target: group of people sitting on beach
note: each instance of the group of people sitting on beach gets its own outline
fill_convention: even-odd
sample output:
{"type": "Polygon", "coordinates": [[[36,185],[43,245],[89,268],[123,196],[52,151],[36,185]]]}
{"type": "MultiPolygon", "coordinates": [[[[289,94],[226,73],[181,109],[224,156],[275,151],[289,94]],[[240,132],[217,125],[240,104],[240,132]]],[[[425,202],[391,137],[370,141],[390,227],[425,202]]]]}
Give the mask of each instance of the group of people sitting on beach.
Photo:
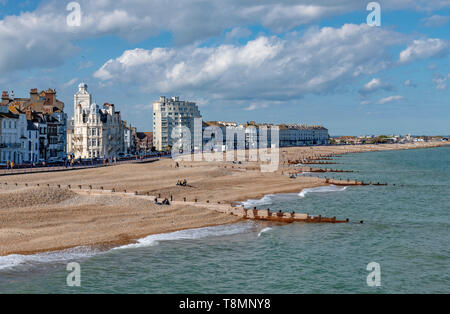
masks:
{"type": "Polygon", "coordinates": [[[160,203],[159,201],[158,203],[158,198],[155,198],[155,204],[158,205],[166,205],[170,206],[171,205],[170,201],[166,198],[160,203]]]}
{"type": "Polygon", "coordinates": [[[178,186],[182,186],[186,187],[187,185],[187,180],[185,179],[183,180],[178,180],[177,185],[178,186]]]}

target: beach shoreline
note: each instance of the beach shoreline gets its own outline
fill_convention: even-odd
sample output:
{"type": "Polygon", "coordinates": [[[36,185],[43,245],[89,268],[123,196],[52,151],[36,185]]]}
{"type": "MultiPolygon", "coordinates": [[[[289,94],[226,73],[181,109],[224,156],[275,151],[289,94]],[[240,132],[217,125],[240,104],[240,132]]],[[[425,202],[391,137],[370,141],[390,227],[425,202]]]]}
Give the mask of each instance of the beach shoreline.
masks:
{"type": "Polygon", "coordinates": [[[292,161],[320,159],[325,156],[364,152],[439,147],[449,143],[433,143],[370,145],[280,148],[280,168],[274,173],[261,173],[257,162],[249,162],[238,165],[230,162],[180,162],[177,169],[175,161],[166,159],[152,164],[130,165],[76,171],[68,173],[51,173],[9,176],[0,178],[0,256],[19,255],[28,255],[65,250],[82,246],[106,249],[136,243],[137,240],[153,235],[185,230],[232,224],[242,221],[242,218],[215,212],[213,204],[227,204],[262,198],[268,194],[299,193],[304,189],[330,185],[323,179],[312,177],[299,177],[294,180],[288,176],[300,168],[304,171],[307,167],[292,166],[292,161]],[[170,206],[159,206],[150,201],[131,196],[115,195],[82,195],[76,191],[79,185],[84,189],[126,191],[131,194],[159,196],[166,198],[173,197],[175,202],[170,206]],[[189,186],[184,188],[174,184],[180,179],[187,179],[189,186]],[[183,205],[184,197],[190,203],[197,199],[199,206],[183,205]]]}

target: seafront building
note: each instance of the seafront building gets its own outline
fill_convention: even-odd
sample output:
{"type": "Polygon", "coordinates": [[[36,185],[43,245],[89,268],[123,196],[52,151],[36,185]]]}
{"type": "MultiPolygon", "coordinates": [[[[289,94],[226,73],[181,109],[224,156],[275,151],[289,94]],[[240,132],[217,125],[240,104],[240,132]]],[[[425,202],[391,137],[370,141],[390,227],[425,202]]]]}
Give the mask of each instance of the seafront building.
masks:
{"type": "MultiPolygon", "coordinates": [[[[181,137],[180,127],[187,127],[191,132],[191,134],[196,134],[194,131],[194,123],[195,119],[201,119],[202,117],[198,108],[194,102],[180,101],[179,97],[173,97],[169,98],[162,96],[159,101],[153,103],[153,109],[154,128],[153,137],[153,144],[157,151],[162,151],[171,149],[174,143],[172,136],[174,134],[176,138],[181,137]]],[[[192,137],[191,139],[192,143],[196,142],[192,137]]],[[[195,149],[194,145],[192,144],[192,149],[195,149]]],[[[200,124],[200,130],[201,128],[201,122],[200,124]]]]}
{"type": "Polygon", "coordinates": [[[68,139],[71,158],[79,159],[104,158],[116,158],[125,153],[126,151],[124,136],[124,124],[121,118],[120,112],[116,111],[114,104],[105,103],[101,109],[92,99],[92,95],[88,91],[88,85],[82,82],[78,87],[78,91],[74,96],[74,118],[70,125],[71,130],[68,134],[68,139]]]}
{"type": "Polygon", "coordinates": [[[39,157],[40,153],[39,148],[39,130],[37,126],[32,121],[28,120],[27,121],[27,130],[26,132],[28,141],[26,145],[27,145],[27,150],[26,155],[24,158],[25,162],[35,163],[35,164],[39,162],[39,157]]]}
{"type": "Polygon", "coordinates": [[[137,151],[142,153],[151,152],[154,147],[153,144],[153,132],[138,132],[136,133],[137,145],[137,151]]]}
{"type": "Polygon", "coordinates": [[[285,125],[287,124],[278,125],[280,130],[279,136],[280,142],[280,147],[288,147],[307,146],[324,145],[328,145],[330,138],[328,129],[322,126],[312,126],[293,124],[285,125]]]}
{"type": "Polygon", "coordinates": [[[203,127],[204,137],[203,142],[204,146],[214,139],[217,139],[217,135],[212,131],[216,128],[220,129],[223,139],[223,143],[222,147],[213,147],[214,150],[220,150],[235,149],[239,148],[252,149],[263,147],[272,147],[272,144],[277,144],[278,147],[293,147],[304,146],[325,145],[329,145],[329,134],[328,130],[322,126],[312,126],[293,124],[289,125],[283,124],[279,125],[269,124],[260,124],[252,121],[239,125],[234,122],[228,122],[213,121],[209,122],[205,122],[203,127]],[[277,127],[279,131],[279,143],[272,143],[272,127],[277,127]],[[233,137],[232,145],[227,141],[228,137],[233,137]]]}
{"type": "Polygon", "coordinates": [[[25,114],[12,114],[7,106],[0,106],[0,163],[4,165],[9,163],[20,164],[24,162],[28,155],[26,150],[27,138],[26,136],[27,122],[25,114]]]}
{"type": "Polygon", "coordinates": [[[131,126],[132,125],[127,125],[127,121],[122,121],[123,125],[124,137],[124,153],[127,154],[133,154],[136,150],[137,144],[137,140],[135,135],[136,133],[136,128],[131,126]]]}
{"type": "Polygon", "coordinates": [[[25,126],[25,131],[17,130],[18,134],[23,135],[25,142],[21,147],[16,143],[3,143],[4,146],[8,146],[9,150],[7,150],[3,147],[4,152],[4,158],[0,161],[3,165],[9,162],[14,162],[14,164],[46,161],[50,159],[62,159],[66,158],[66,139],[67,117],[64,111],[64,103],[60,101],[56,98],[56,90],[49,89],[40,92],[36,89],[30,89],[30,98],[15,98],[13,91],[10,96],[7,91],[3,91],[0,105],[3,115],[3,119],[14,119],[16,116],[21,122],[25,116],[25,123],[19,122],[25,126]]]}

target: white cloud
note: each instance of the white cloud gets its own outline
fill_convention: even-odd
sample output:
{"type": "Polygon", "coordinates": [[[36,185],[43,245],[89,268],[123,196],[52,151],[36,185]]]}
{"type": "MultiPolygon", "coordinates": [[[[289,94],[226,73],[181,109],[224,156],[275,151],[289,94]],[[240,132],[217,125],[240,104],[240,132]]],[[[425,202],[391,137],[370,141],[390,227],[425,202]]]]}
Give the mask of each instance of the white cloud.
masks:
{"type": "Polygon", "coordinates": [[[235,27],[229,32],[225,36],[227,40],[243,38],[245,38],[249,37],[252,33],[248,28],[239,27],[235,27]]]}
{"type": "Polygon", "coordinates": [[[263,36],[248,42],[244,45],[221,45],[215,48],[190,46],[178,48],[156,48],[151,50],[139,49],[125,51],[120,57],[108,61],[93,75],[102,81],[133,82],[140,84],[143,89],[149,92],[202,92],[217,98],[238,99],[260,98],[273,100],[300,97],[307,93],[320,93],[340,88],[363,74],[371,74],[385,68],[391,64],[388,47],[402,43],[403,37],[399,34],[390,30],[369,27],[365,24],[359,25],[348,24],[338,28],[311,28],[302,35],[295,33],[288,34],[285,39],[263,36]]]}
{"type": "Polygon", "coordinates": [[[404,50],[400,53],[399,62],[402,63],[408,63],[419,59],[423,59],[433,57],[442,57],[450,53],[450,42],[441,39],[431,38],[429,39],[423,39],[415,40],[404,50]]]}
{"type": "MultiPolygon", "coordinates": [[[[0,20],[0,40],[2,47],[0,54],[0,71],[10,71],[26,69],[55,67],[63,64],[64,60],[78,51],[74,43],[80,40],[108,35],[121,37],[131,41],[140,41],[164,32],[170,32],[178,44],[189,45],[203,41],[213,36],[221,36],[225,30],[234,29],[244,31],[244,33],[234,35],[245,36],[245,29],[250,25],[261,25],[273,31],[286,32],[297,26],[314,23],[324,18],[357,11],[366,13],[364,4],[359,0],[296,0],[268,0],[260,1],[238,0],[171,0],[131,0],[76,0],[80,3],[83,14],[80,27],[71,28],[66,25],[67,12],[65,7],[68,2],[57,0],[44,0],[35,11],[22,13],[15,16],[7,16],[0,20]]],[[[399,0],[383,2],[383,10],[424,10],[431,11],[450,7],[449,0],[399,0]]]]}
{"type": "Polygon", "coordinates": [[[243,110],[250,111],[255,111],[253,110],[268,108],[269,105],[266,103],[257,103],[259,104],[253,103],[255,104],[252,104],[243,110]]]}
{"type": "Polygon", "coordinates": [[[387,83],[382,82],[381,79],[375,78],[374,77],[371,81],[366,84],[361,88],[359,92],[363,95],[367,95],[371,93],[373,93],[379,90],[386,90],[388,91],[393,90],[393,86],[387,83]]]}
{"type": "Polygon", "coordinates": [[[446,90],[447,86],[447,79],[450,78],[450,74],[449,74],[446,76],[444,76],[439,74],[435,74],[433,80],[432,80],[436,87],[436,89],[441,90],[446,90]]]}
{"type": "Polygon", "coordinates": [[[450,20],[450,16],[432,15],[434,16],[427,17],[422,19],[422,23],[423,22],[425,26],[430,27],[441,27],[447,24],[450,20]]]}
{"type": "Polygon", "coordinates": [[[404,83],[404,86],[409,87],[411,87],[416,88],[417,86],[418,85],[414,83],[410,80],[406,80],[404,83]]]}
{"type": "Polygon", "coordinates": [[[378,103],[380,104],[384,104],[392,102],[397,101],[404,99],[404,97],[399,95],[395,95],[397,96],[391,96],[384,98],[380,99],[378,103]]]}
{"type": "Polygon", "coordinates": [[[67,82],[63,84],[63,88],[66,88],[73,87],[73,85],[77,83],[80,80],[76,77],[67,82]]]}
{"type": "Polygon", "coordinates": [[[57,18],[51,14],[44,14],[39,15],[32,13],[23,13],[18,16],[8,16],[0,21],[0,41],[2,46],[0,50],[0,71],[12,71],[32,68],[37,67],[49,68],[61,65],[68,56],[75,54],[78,50],[71,42],[69,37],[65,36],[63,30],[65,21],[62,16],[57,18]]]}

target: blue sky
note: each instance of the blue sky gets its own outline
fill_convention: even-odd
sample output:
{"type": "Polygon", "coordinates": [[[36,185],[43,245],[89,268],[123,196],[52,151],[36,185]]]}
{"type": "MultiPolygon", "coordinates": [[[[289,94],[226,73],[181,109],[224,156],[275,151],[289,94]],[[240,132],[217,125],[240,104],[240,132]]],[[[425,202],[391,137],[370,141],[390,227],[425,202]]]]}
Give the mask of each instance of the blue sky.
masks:
{"type": "Polygon", "coordinates": [[[368,1],[352,0],[327,1],[323,0],[260,0],[189,0],[170,1],[158,0],[116,0],[78,1],[81,8],[81,25],[73,27],[66,24],[68,1],[53,0],[37,1],[0,0],[0,89],[15,92],[16,97],[27,97],[30,88],[57,88],[59,99],[65,102],[69,117],[73,112],[73,96],[79,83],[84,80],[97,103],[114,102],[126,120],[143,131],[152,131],[152,102],[162,95],[175,96],[198,102],[205,120],[322,124],[329,128],[332,135],[347,135],[393,133],[398,134],[450,134],[450,0],[416,0],[380,1],[382,27],[368,27],[366,23],[368,1]]]}

